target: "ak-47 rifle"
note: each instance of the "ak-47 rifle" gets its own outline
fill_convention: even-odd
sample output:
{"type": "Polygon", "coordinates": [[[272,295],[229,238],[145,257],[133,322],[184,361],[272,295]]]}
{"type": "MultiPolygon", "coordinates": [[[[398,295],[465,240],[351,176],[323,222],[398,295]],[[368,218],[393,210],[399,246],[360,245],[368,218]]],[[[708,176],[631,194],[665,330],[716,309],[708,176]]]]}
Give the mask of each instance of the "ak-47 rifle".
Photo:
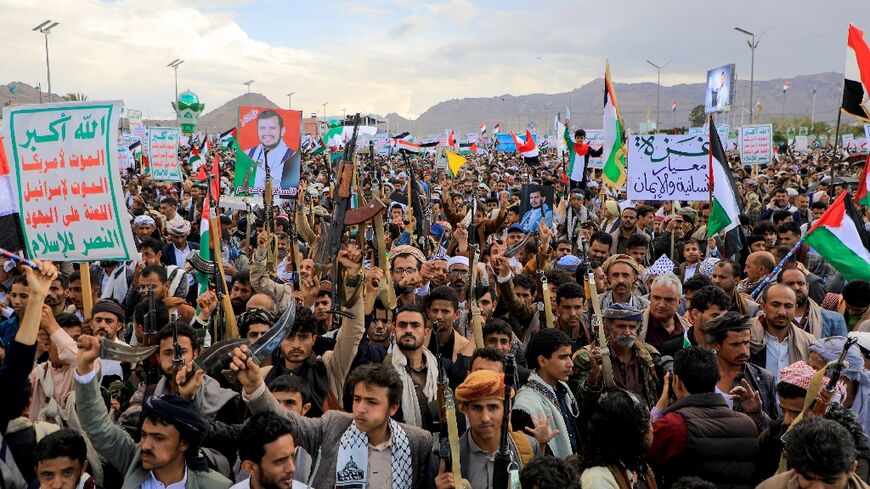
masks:
{"type": "MultiPolygon", "coordinates": [[[[155,287],[153,284],[147,286],[145,294],[148,307],[148,311],[144,316],[143,341],[143,345],[147,347],[155,346],[159,347],[156,311],[155,287]]],[[[152,385],[157,383],[161,376],[159,362],[158,354],[155,353],[149,357],[149,361],[145,369],[145,380],[147,385],[152,385]]]]}
{"type": "MultiPolygon", "coordinates": [[[[456,489],[472,489],[471,484],[466,480],[462,478],[459,448],[459,436],[456,417],[456,408],[455,399],[449,385],[448,376],[441,362],[440,348],[436,337],[435,342],[438,376],[438,386],[437,393],[440,410],[439,451],[439,458],[444,461],[446,468],[454,475],[454,481],[456,489]]],[[[436,321],[433,327],[438,331],[439,325],[436,321]]]]}
{"type": "Polygon", "coordinates": [[[470,272],[470,291],[468,299],[468,303],[470,315],[470,321],[473,337],[475,344],[475,348],[483,348],[482,319],[475,295],[475,291],[477,283],[477,271],[480,255],[480,249],[478,244],[471,245],[472,257],[470,272]]]}
{"type": "MultiPolygon", "coordinates": [[[[273,180],[269,171],[267,171],[264,183],[263,199],[264,207],[264,228],[272,238],[267,251],[267,262],[276,265],[275,261],[277,253],[277,239],[274,235],[274,211],[273,204],[274,200],[273,187],[273,180]]],[[[265,161],[268,161],[268,149],[264,147],[264,155],[265,161]]],[[[273,278],[276,272],[276,268],[272,268],[269,273],[273,278]]]]}
{"type": "MultiPolygon", "coordinates": [[[[397,298],[390,268],[390,263],[387,257],[387,251],[385,241],[384,216],[382,212],[378,212],[372,219],[372,224],[375,237],[374,242],[377,253],[377,259],[378,265],[383,271],[383,278],[378,286],[381,290],[380,294],[384,294],[387,309],[394,310],[397,306],[397,298]]],[[[382,195],[382,191],[380,183],[380,172],[374,161],[373,144],[374,143],[370,142],[370,148],[373,179],[371,183],[371,200],[380,202],[382,195]]]]}
{"type": "Polygon", "coordinates": [[[414,165],[408,157],[407,153],[403,153],[403,158],[406,165],[409,177],[408,179],[409,193],[409,205],[413,211],[413,214],[417,219],[415,230],[417,237],[417,242],[424,256],[429,257],[429,249],[428,232],[431,225],[431,207],[422,205],[420,198],[419,186],[416,177],[416,173],[414,165]]]}
{"type": "MultiPolygon", "coordinates": [[[[214,322],[217,326],[224,324],[225,328],[223,338],[227,339],[238,338],[239,334],[235,316],[233,310],[223,270],[223,265],[220,222],[217,216],[218,212],[217,197],[214,193],[213,182],[213,175],[209,171],[208,178],[208,196],[210,205],[209,222],[209,232],[212,249],[212,258],[214,265],[214,274],[213,278],[218,301],[219,319],[222,315],[223,322],[214,322]]],[[[216,326],[215,335],[218,330],[216,326]]]]}
{"type": "Polygon", "coordinates": [[[857,342],[857,338],[853,337],[848,337],[844,343],[843,348],[837,360],[831,365],[826,368],[830,378],[823,388],[824,393],[814,399],[809,409],[814,414],[818,416],[824,416],[829,408],[831,400],[844,370],[848,366],[846,360],[847,353],[851,346],[857,342]]]}
{"type": "Polygon", "coordinates": [[[342,311],[339,291],[341,287],[343,270],[337,258],[342,244],[345,227],[345,216],[348,210],[351,196],[351,187],[353,172],[353,161],[360,121],[360,116],[357,112],[353,118],[353,130],[351,138],[345,145],[344,154],[336,175],[336,184],[333,201],[334,208],[326,243],[327,256],[332,258],[332,299],[333,309],[332,314],[349,317],[350,313],[342,311]]]}
{"type": "MultiPolygon", "coordinates": [[[[545,316],[545,324],[547,328],[554,328],[554,320],[552,308],[551,298],[548,280],[543,269],[542,258],[542,253],[539,251],[536,256],[537,268],[537,272],[540,279],[543,304],[545,316]]],[[[540,242],[538,239],[538,243],[540,247],[540,242]]]]}
{"type": "Polygon", "coordinates": [[[504,378],[505,392],[503,404],[503,417],[501,425],[501,436],[498,450],[494,459],[494,466],[492,484],[492,489],[508,489],[509,485],[509,479],[513,472],[510,467],[517,464],[512,459],[508,444],[509,432],[509,418],[511,411],[511,393],[514,382],[515,368],[515,357],[511,353],[506,360],[504,372],[504,378]]]}
{"type": "Polygon", "coordinates": [[[299,247],[299,237],[296,228],[295,221],[299,206],[299,199],[303,199],[302,193],[297,195],[292,206],[289,222],[290,247],[289,252],[291,260],[294,266],[294,271],[291,282],[295,290],[299,290],[299,272],[301,268],[302,256],[299,247]]]}
{"type": "Polygon", "coordinates": [[[591,324],[593,331],[597,323],[598,338],[597,339],[601,354],[601,362],[605,389],[611,389],[615,386],[611,360],[609,352],[609,348],[602,319],[600,302],[597,290],[594,269],[590,268],[587,274],[587,281],[592,308],[593,312],[591,324]]]}

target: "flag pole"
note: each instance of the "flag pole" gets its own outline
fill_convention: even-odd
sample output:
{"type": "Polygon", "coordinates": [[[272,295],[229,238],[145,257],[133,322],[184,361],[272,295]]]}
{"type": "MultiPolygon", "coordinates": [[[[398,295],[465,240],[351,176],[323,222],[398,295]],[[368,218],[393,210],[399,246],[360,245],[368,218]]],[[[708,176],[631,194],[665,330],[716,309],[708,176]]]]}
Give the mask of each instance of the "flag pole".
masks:
{"type": "Polygon", "coordinates": [[[711,213],[712,211],[713,188],[714,182],[713,163],[712,140],[716,129],[714,124],[712,112],[709,117],[708,150],[708,205],[711,213]]]}
{"type": "Polygon", "coordinates": [[[752,299],[755,299],[768,284],[778,275],[786,261],[790,259],[803,243],[803,239],[800,239],[789,251],[777,265],[773,269],[769,274],[762,279],[750,295],[752,299]]]}
{"type": "Polygon", "coordinates": [[[832,160],[831,165],[830,177],[831,176],[830,188],[833,189],[833,181],[835,177],[835,166],[839,158],[837,154],[837,148],[839,141],[839,134],[841,121],[842,109],[838,109],[838,114],[835,131],[834,142],[834,147],[833,156],[834,160],[832,160]]]}

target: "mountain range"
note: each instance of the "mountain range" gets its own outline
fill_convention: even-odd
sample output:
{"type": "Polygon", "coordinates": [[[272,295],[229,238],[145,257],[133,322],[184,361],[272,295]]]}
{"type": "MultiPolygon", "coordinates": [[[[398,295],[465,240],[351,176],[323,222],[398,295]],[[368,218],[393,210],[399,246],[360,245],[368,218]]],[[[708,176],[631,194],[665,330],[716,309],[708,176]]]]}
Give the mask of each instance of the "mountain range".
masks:
{"type": "MultiPolygon", "coordinates": [[[[455,99],[439,102],[411,121],[394,112],[378,118],[387,120],[390,132],[409,131],[419,136],[444,134],[444,130],[455,129],[459,135],[477,132],[481,123],[485,123],[491,133],[497,123],[504,130],[524,131],[529,125],[542,134],[553,131],[553,118],[558,113],[565,119],[567,107],[571,114],[571,126],[600,129],[603,98],[603,79],[596,79],[569,92],[550,94],[541,93],[455,99]]],[[[813,111],[813,92],[815,88],[815,119],[822,121],[835,121],[839,104],[843,75],[834,71],[785,79],[757,80],[754,84],[754,101],[762,104],[760,122],[768,122],[771,118],[811,116],[813,111]],[[784,82],[790,82],[789,90],[783,94],[784,82]]],[[[656,122],[657,83],[615,83],[614,88],[622,115],[629,130],[638,130],[639,124],[656,122]]],[[[694,83],[660,87],[659,127],[687,126],[689,112],[704,101],[706,83],[694,83]],[[672,102],[676,102],[676,112],[671,110],[672,102]]],[[[279,107],[260,93],[249,93],[237,97],[202,115],[197,126],[210,134],[235,127],[239,105],[279,107]]],[[[15,105],[47,101],[49,97],[28,84],[14,82],[0,86],[0,105],[15,105]]],[[[717,116],[717,124],[729,124],[733,127],[749,121],[749,80],[739,80],[731,112],[717,116]]],[[[175,125],[175,121],[147,120],[146,125],[175,125]]]]}

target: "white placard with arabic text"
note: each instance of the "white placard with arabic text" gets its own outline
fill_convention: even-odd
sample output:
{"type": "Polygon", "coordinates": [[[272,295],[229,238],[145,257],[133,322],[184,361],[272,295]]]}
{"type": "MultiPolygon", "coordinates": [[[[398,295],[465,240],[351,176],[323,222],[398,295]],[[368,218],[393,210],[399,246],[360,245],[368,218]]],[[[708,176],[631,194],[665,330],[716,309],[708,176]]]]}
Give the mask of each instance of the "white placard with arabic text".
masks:
{"type": "Polygon", "coordinates": [[[709,149],[707,138],[702,135],[691,136],[683,135],[639,135],[628,137],[628,167],[627,196],[630,201],[667,201],[671,200],[704,201],[709,200],[709,149]]]}
{"type": "Polygon", "coordinates": [[[183,178],[181,167],[178,157],[178,149],[180,141],[180,132],[179,128],[156,127],[150,127],[148,134],[148,142],[149,160],[151,175],[153,180],[158,181],[181,182],[183,178]]]}
{"type": "Polygon", "coordinates": [[[766,164],[771,162],[773,153],[772,147],[773,143],[773,133],[771,124],[761,124],[759,125],[750,125],[742,126],[740,130],[740,139],[739,137],[741,163],[745,165],[766,164]]]}
{"type": "Polygon", "coordinates": [[[117,137],[121,102],[78,102],[20,106],[3,110],[3,118],[6,152],[17,191],[23,233],[28,256],[49,260],[67,261],[128,260],[136,250],[124,201],[117,159],[117,137]]]}

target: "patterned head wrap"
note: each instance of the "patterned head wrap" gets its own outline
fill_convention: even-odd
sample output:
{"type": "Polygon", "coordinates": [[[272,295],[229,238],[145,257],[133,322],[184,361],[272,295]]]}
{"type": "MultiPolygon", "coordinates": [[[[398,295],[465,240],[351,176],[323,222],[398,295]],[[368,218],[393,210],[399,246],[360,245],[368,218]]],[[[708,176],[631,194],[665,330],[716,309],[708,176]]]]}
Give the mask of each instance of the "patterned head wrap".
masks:
{"type": "Polygon", "coordinates": [[[667,257],[667,255],[663,254],[649,267],[643,271],[642,275],[645,280],[651,277],[655,277],[666,274],[674,273],[675,266],[674,262],[667,257]]]}
{"type": "Polygon", "coordinates": [[[455,393],[456,400],[460,402],[473,402],[494,399],[503,400],[505,392],[504,375],[490,370],[479,370],[469,374],[462,383],[456,388],[455,393]]]}
{"type": "Polygon", "coordinates": [[[622,263],[626,264],[632,268],[638,276],[643,272],[643,269],[631,256],[624,254],[611,255],[603,264],[602,268],[606,275],[609,271],[609,268],[613,265],[617,263],[622,263]]]}

